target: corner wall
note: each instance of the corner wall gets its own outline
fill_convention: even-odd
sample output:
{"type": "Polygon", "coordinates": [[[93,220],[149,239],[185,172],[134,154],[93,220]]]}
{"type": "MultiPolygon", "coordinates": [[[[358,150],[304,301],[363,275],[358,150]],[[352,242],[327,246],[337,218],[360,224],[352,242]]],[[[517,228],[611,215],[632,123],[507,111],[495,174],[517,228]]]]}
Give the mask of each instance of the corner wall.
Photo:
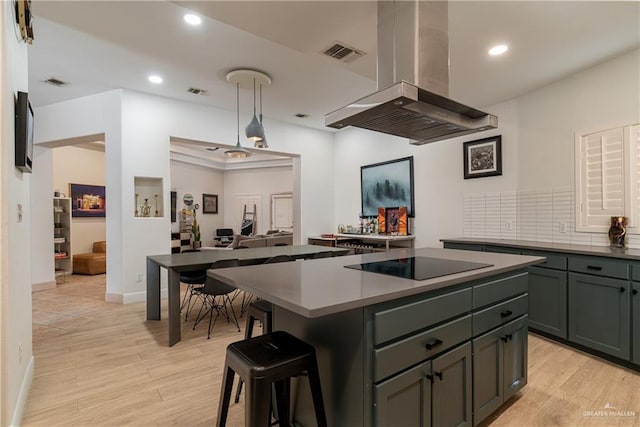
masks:
{"type": "MultiPolygon", "coordinates": [[[[13,2],[5,1],[0,4],[0,59],[0,89],[1,136],[0,159],[0,189],[2,196],[0,200],[0,382],[0,425],[19,425],[33,375],[31,280],[31,231],[30,174],[24,174],[14,167],[15,152],[14,147],[15,124],[13,119],[16,91],[28,92],[28,46],[17,38],[18,31],[13,20],[13,2]],[[22,209],[21,218],[18,212],[20,205],[22,209]]],[[[34,162],[34,169],[39,166],[34,162]]]]}
{"type": "MultiPolygon", "coordinates": [[[[164,194],[170,194],[170,170],[169,147],[171,137],[226,143],[233,147],[236,137],[235,112],[129,91],[118,90],[39,108],[36,132],[38,142],[52,141],[101,133],[105,133],[107,176],[106,182],[109,205],[107,216],[107,300],[119,302],[144,301],[146,293],[146,255],[170,253],[170,215],[160,218],[134,218],[134,176],[163,178],[164,194]]],[[[294,201],[298,199],[298,207],[294,214],[297,221],[304,217],[304,222],[296,225],[301,235],[294,235],[294,242],[302,242],[302,236],[318,234],[333,227],[333,133],[267,120],[265,120],[271,150],[299,155],[294,161],[294,201]]],[[[170,212],[170,197],[165,197],[164,212],[170,212]]],[[[248,122],[251,117],[247,115],[240,119],[248,122]]]]}

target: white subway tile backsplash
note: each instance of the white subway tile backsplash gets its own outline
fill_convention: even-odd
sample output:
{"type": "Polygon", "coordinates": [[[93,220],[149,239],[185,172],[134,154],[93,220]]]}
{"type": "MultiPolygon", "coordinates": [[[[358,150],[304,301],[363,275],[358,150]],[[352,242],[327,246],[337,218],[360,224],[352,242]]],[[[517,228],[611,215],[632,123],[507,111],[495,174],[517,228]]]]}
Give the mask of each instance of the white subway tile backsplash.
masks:
{"type": "MultiPolygon", "coordinates": [[[[515,239],[559,243],[602,246],[609,246],[607,233],[580,233],[575,231],[575,193],[571,188],[563,187],[548,190],[512,191],[497,193],[484,193],[463,195],[463,232],[465,237],[507,239],[515,239]]],[[[627,246],[640,249],[640,235],[632,235],[627,237],[627,246]]]]}

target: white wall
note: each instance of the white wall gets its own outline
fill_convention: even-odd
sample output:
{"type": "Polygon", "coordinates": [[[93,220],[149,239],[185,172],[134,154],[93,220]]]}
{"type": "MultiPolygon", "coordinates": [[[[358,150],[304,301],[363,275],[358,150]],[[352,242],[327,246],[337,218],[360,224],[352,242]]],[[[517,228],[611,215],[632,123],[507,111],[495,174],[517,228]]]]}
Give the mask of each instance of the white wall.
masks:
{"type": "MultiPolygon", "coordinates": [[[[125,302],[144,300],[146,291],[146,255],[170,252],[170,215],[160,218],[134,218],[134,192],[133,177],[138,176],[163,178],[163,194],[170,194],[170,178],[169,142],[171,137],[234,144],[236,137],[235,112],[127,91],[113,91],[40,108],[37,112],[40,118],[36,130],[37,140],[43,142],[105,132],[107,168],[107,198],[109,202],[107,221],[108,260],[107,265],[107,296],[108,300],[125,302]],[[138,281],[138,274],[142,274],[142,280],[138,281]]],[[[266,120],[271,149],[300,156],[294,160],[294,190],[298,205],[295,212],[296,218],[304,218],[304,223],[296,224],[299,235],[294,234],[294,242],[302,241],[302,236],[317,234],[333,227],[333,138],[332,133],[266,120]]],[[[164,212],[170,212],[170,198],[165,197],[164,212]]],[[[251,120],[248,115],[240,118],[242,122],[251,120]]]]}
{"type": "MultiPolygon", "coordinates": [[[[518,181],[518,192],[505,195],[511,203],[504,203],[505,194],[495,195],[482,188],[464,197],[470,202],[465,207],[465,225],[464,236],[484,238],[504,238],[504,228],[494,222],[495,218],[503,218],[510,215],[515,221],[511,238],[547,242],[605,246],[609,244],[606,233],[576,232],[574,136],[624,125],[640,123],[640,51],[636,50],[568,77],[516,99],[514,104],[518,117],[518,131],[519,155],[517,159],[518,181]],[[490,198],[494,206],[490,208],[490,198]]],[[[640,235],[628,236],[628,247],[640,248],[640,235]]]]}
{"type": "MultiPolygon", "coordinates": [[[[105,185],[105,152],[73,146],[65,146],[52,149],[52,166],[53,178],[50,194],[57,190],[70,197],[69,183],[96,185],[105,185]]],[[[72,254],[92,252],[93,242],[106,240],[106,218],[93,218],[73,217],[72,221],[71,234],[72,254]]],[[[109,210],[109,204],[106,209],[109,210]]]]}
{"type": "MultiPolygon", "coordinates": [[[[574,132],[587,132],[640,122],[640,51],[634,51],[576,74],[512,100],[493,106],[480,108],[499,116],[499,128],[492,131],[416,147],[411,146],[403,139],[356,129],[346,129],[336,134],[335,160],[335,212],[336,224],[356,224],[360,205],[360,166],[414,154],[416,214],[412,230],[416,235],[416,246],[440,246],[439,238],[463,236],[463,202],[465,195],[479,194],[484,199],[500,202],[500,194],[511,193],[515,204],[516,191],[536,191],[543,194],[574,189],[574,132]],[[464,180],[462,165],[462,142],[502,134],[503,176],[464,180]]],[[[466,231],[467,235],[483,234],[496,224],[483,223],[481,232],[468,227],[466,231]]],[[[559,241],[566,240],[567,236],[558,236],[557,230],[539,230],[538,235],[555,236],[559,241]]],[[[522,235],[514,213],[511,233],[506,234],[522,235]]],[[[494,215],[501,215],[500,207],[484,205],[494,215]]],[[[572,225],[563,210],[563,223],[572,225]]],[[[577,241],[584,241],[583,236],[571,236],[577,241]]],[[[556,226],[562,221],[550,221],[556,226]]],[[[589,242],[603,242],[589,238],[589,242]]]]}
{"type": "MultiPolygon", "coordinates": [[[[1,131],[0,164],[0,188],[2,196],[0,202],[0,378],[0,425],[19,425],[33,374],[31,282],[31,222],[32,216],[29,187],[31,178],[14,167],[14,98],[18,90],[28,92],[28,70],[27,45],[18,40],[14,21],[13,2],[3,1],[0,6],[0,58],[0,103],[1,131]],[[22,219],[18,214],[18,205],[22,206],[22,219]]],[[[48,218],[52,209],[44,209],[48,218]]]]}
{"type": "MultiPolygon", "coordinates": [[[[115,90],[99,94],[80,98],[52,105],[35,108],[35,125],[34,136],[36,144],[58,142],[62,145],[68,144],[70,139],[81,139],[86,136],[103,134],[105,144],[106,172],[106,196],[109,203],[107,211],[107,285],[107,294],[122,295],[123,284],[122,275],[123,245],[121,211],[122,213],[121,190],[121,90],[115,90]]],[[[43,244],[33,248],[34,261],[31,265],[34,276],[41,277],[49,276],[53,280],[54,271],[48,264],[35,262],[50,257],[53,244],[53,234],[49,231],[46,237],[39,236],[37,240],[43,244]]],[[[43,163],[50,162],[47,166],[51,172],[47,177],[39,173],[34,174],[31,191],[51,197],[52,191],[52,156],[42,158],[43,163]]],[[[51,224],[51,219],[42,211],[37,211],[33,217],[34,227],[45,227],[44,223],[51,224]]]]}
{"type": "Polygon", "coordinates": [[[176,206],[178,213],[177,218],[177,222],[172,224],[171,229],[175,232],[179,231],[179,226],[180,222],[179,213],[184,206],[182,201],[185,193],[190,193],[194,198],[194,203],[200,204],[200,208],[197,212],[197,220],[200,227],[201,239],[204,246],[212,246],[216,228],[224,228],[224,217],[225,219],[224,186],[225,174],[223,171],[171,160],[170,165],[171,169],[170,173],[171,177],[170,187],[172,191],[177,191],[177,202],[176,206]],[[203,214],[202,193],[218,195],[218,214],[203,214]]]}
{"type": "Polygon", "coordinates": [[[582,134],[640,122],[640,50],[632,52],[573,75],[540,89],[517,98],[519,151],[518,172],[521,190],[546,189],[566,186],[574,188],[574,132],[582,134]]]}
{"type": "MultiPolygon", "coordinates": [[[[31,262],[32,282],[34,290],[55,287],[53,249],[53,234],[52,225],[54,221],[53,211],[49,212],[45,209],[38,209],[37,215],[32,216],[31,227],[31,233],[33,237],[31,255],[31,262]]],[[[51,187],[52,167],[52,149],[44,147],[34,146],[34,167],[31,179],[30,201],[33,206],[40,206],[44,201],[51,200],[53,196],[51,187]],[[44,182],[48,185],[38,185],[39,182],[44,182]]]]}
{"type": "Polygon", "coordinates": [[[357,224],[360,208],[360,166],[414,155],[414,185],[416,218],[410,222],[410,232],[416,235],[416,246],[440,247],[439,238],[462,235],[462,212],[463,194],[467,192],[514,190],[517,186],[517,170],[515,166],[518,154],[516,126],[517,120],[513,102],[506,102],[485,110],[499,116],[499,129],[473,135],[419,146],[410,145],[407,139],[356,129],[346,129],[337,133],[334,159],[335,181],[335,224],[324,232],[336,231],[338,224],[357,224]],[[490,178],[463,180],[463,141],[478,139],[502,134],[503,175],[490,178]]]}
{"type": "Polygon", "coordinates": [[[237,217],[238,213],[233,213],[233,201],[234,195],[243,194],[260,194],[262,197],[262,211],[257,214],[257,229],[254,229],[254,234],[264,234],[270,229],[271,219],[271,195],[281,193],[293,192],[293,167],[273,167],[267,168],[226,171],[224,184],[225,214],[225,227],[234,229],[235,234],[241,232],[238,225],[241,221],[241,216],[237,217]]]}

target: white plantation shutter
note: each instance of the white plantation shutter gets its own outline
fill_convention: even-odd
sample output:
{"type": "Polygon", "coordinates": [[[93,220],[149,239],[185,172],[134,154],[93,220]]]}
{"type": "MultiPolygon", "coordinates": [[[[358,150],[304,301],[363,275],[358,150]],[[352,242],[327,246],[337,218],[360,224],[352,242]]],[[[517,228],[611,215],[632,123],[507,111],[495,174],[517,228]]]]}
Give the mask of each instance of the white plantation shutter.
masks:
{"type": "Polygon", "coordinates": [[[577,162],[576,173],[576,183],[578,184],[577,201],[578,231],[608,231],[611,216],[622,215],[630,217],[631,213],[629,196],[630,192],[630,177],[629,152],[628,138],[625,138],[625,129],[620,128],[582,136],[576,139],[577,162]]]}

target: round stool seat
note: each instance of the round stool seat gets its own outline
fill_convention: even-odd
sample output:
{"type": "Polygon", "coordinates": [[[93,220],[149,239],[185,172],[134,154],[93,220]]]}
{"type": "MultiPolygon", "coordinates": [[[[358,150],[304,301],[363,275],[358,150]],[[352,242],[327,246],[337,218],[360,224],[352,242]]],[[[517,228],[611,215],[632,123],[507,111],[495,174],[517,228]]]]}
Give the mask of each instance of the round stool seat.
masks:
{"type": "Polygon", "coordinates": [[[327,423],[325,413],[315,350],[313,346],[283,331],[277,331],[270,333],[230,344],[227,348],[217,423],[218,427],[225,426],[227,417],[233,384],[233,378],[236,373],[247,383],[245,409],[245,426],[250,427],[263,427],[270,424],[271,392],[274,386],[277,405],[279,425],[290,426],[290,378],[307,372],[318,427],[326,427],[327,423]]]}

